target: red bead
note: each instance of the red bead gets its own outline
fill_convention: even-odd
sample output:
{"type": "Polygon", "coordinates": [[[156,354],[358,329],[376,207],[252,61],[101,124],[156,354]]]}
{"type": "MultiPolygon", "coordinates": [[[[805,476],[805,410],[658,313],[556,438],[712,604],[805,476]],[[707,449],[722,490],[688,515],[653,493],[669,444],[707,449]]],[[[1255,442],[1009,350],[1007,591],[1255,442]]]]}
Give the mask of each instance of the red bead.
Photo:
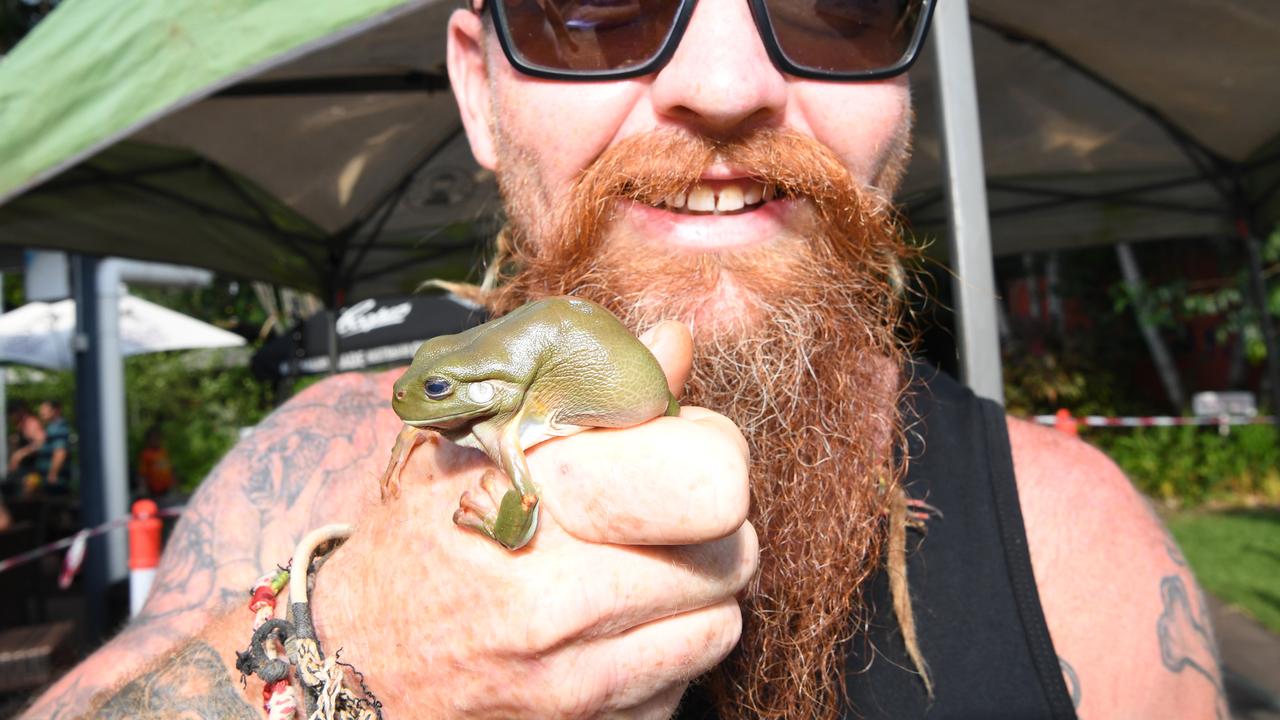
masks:
{"type": "Polygon", "coordinates": [[[255,612],[260,608],[266,606],[275,607],[276,595],[269,586],[258,586],[254,590],[249,606],[250,612],[255,612]]]}

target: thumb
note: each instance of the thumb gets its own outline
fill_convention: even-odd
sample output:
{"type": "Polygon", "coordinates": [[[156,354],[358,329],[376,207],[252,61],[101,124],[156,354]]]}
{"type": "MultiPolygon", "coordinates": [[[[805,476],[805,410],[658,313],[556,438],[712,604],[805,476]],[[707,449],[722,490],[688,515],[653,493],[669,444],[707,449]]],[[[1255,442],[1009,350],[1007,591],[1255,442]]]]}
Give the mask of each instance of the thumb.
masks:
{"type": "Polygon", "coordinates": [[[693,343],[690,331],[685,324],[673,320],[666,320],[655,325],[641,334],[639,339],[647,346],[657,359],[667,377],[669,389],[676,398],[681,396],[691,371],[693,343]]]}

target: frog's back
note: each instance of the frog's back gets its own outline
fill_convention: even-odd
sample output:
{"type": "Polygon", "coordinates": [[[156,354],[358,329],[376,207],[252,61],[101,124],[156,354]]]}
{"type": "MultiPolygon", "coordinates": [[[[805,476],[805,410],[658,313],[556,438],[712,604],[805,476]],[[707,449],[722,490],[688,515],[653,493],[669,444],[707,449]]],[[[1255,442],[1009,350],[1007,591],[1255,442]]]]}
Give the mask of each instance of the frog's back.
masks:
{"type": "Polygon", "coordinates": [[[608,310],[592,302],[572,297],[545,298],[514,312],[528,310],[549,326],[541,329],[549,334],[535,381],[531,384],[526,403],[554,409],[557,423],[601,427],[627,427],[666,413],[671,399],[664,373],[651,352],[608,310]]]}

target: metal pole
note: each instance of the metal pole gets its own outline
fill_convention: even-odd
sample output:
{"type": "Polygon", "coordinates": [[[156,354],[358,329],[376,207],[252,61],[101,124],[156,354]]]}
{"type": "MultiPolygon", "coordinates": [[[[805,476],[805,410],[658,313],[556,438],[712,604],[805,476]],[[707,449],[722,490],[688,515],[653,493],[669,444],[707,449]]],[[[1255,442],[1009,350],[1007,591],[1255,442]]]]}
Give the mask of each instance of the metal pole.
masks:
{"type": "Polygon", "coordinates": [[[329,369],[329,374],[332,375],[339,373],[339,339],[336,325],[337,323],[337,310],[331,307],[326,309],[325,313],[328,345],[329,369]]]}
{"type": "Polygon", "coordinates": [[[996,298],[972,50],[966,0],[947,0],[937,3],[930,40],[934,45],[944,170],[948,198],[951,259],[956,276],[953,301],[956,309],[958,348],[962,378],[977,394],[1003,402],[1003,391],[996,307],[996,298]]]}
{"type": "MultiPolygon", "coordinates": [[[[98,377],[98,355],[95,349],[98,319],[96,286],[97,262],[95,258],[79,255],[70,255],[73,296],[75,300],[76,324],[73,346],[75,353],[76,377],[75,390],[79,453],[81,518],[85,527],[96,527],[109,519],[106,512],[102,472],[100,430],[103,426],[99,394],[95,384],[98,377]]],[[[107,592],[108,576],[106,557],[107,537],[102,535],[90,539],[86,548],[83,569],[86,611],[85,638],[91,646],[106,637],[109,621],[107,592]]]]}
{"type": "MultiPolygon", "coordinates": [[[[127,409],[123,355],[120,344],[119,311],[125,281],[179,287],[201,287],[212,281],[212,271],[166,264],[142,262],[108,257],[97,263],[95,289],[97,301],[96,376],[92,384],[97,388],[101,416],[100,437],[102,495],[107,521],[128,515],[130,488],[127,451],[127,409]]],[[[122,581],[128,574],[128,547],[123,533],[112,533],[107,536],[107,571],[110,582],[122,581]]]]}
{"type": "Polygon", "coordinates": [[[1260,239],[1243,223],[1239,223],[1240,231],[1247,255],[1250,294],[1258,313],[1258,320],[1267,353],[1266,365],[1271,414],[1280,417],[1280,343],[1277,339],[1275,329],[1270,317],[1268,297],[1264,275],[1260,239]]]}
{"type": "Polygon", "coordinates": [[[1129,286],[1134,306],[1135,317],[1168,398],[1176,413],[1185,411],[1185,399],[1176,365],[1157,329],[1153,326],[1142,303],[1139,292],[1143,285],[1142,274],[1128,242],[1116,243],[1115,251],[1125,283],[1129,286]]]}
{"type": "MultiPolygon", "coordinates": [[[[7,418],[8,419],[6,394],[7,368],[0,367],[0,409],[4,409],[4,413],[0,417],[0,438],[8,438],[7,418]]],[[[7,468],[8,462],[8,442],[0,442],[0,468],[7,468]]],[[[0,314],[4,313],[3,292],[3,275],[0,273],[0,314]]]]}
{"type": "MultiPolygon", "coordinates": [[[[118,260],[107,259],[97,263],[96,286],[98,320],[95,347],[98,374],[95,380],[101,417],[101,477],[107,521],[126,516],[129,511],[129,488],[127,448],[127,420],[124,381],[124,370],[119,331],[119,311],[121,295],[121,266],[118,260]]],[[[108,576],[112,583],[127,578],[127,543],[123,533],[109,533],[108,538],[107,562],[108,576]]]]}

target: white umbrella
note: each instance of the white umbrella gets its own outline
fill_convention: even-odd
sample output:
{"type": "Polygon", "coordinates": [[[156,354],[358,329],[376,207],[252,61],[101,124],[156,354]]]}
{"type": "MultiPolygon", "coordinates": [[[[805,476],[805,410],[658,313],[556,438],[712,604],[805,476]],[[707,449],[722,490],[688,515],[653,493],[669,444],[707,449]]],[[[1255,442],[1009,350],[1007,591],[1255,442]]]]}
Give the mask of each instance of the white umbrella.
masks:
{"type": "MultiPolygon", "coordinates": [[[[56,369],[68,369],[74,366],[75,303],[72,299],[53,303],[32,302],[0,316],[0,361],[56,369]]],[[[245,345],[245,340],[239,336],[196,319],[130,295],[121,295],[119,305],[119,328],[121,353],[126,356],[173,350],[201,348],[227,348],[245,345]]]]}

